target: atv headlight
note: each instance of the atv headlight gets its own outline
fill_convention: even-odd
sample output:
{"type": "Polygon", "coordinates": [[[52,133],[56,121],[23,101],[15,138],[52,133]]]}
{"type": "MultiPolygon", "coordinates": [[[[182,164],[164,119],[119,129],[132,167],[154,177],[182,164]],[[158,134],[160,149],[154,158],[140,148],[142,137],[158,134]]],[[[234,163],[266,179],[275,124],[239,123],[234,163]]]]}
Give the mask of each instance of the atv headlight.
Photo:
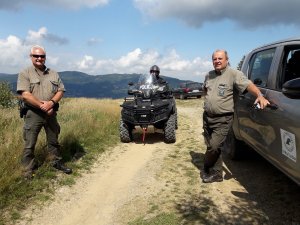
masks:
{"type": "Polygon", "coordinates": [[[149,88],[148,90],[144,90],[144,97],[146,98],[150,98],[151,94],[151,90],[149,88]]]}

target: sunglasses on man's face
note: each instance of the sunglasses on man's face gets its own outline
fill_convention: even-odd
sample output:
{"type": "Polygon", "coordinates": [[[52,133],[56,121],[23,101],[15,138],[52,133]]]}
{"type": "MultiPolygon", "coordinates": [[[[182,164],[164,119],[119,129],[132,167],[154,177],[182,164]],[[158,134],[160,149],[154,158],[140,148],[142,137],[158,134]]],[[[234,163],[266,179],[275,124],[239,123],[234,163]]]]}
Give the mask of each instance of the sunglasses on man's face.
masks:
{"type": "Polygon", "coordinates": [[[45,58],[47,56],[45,55],[38,55],[32,54],[31,56],[35,58],[45,58]]]}

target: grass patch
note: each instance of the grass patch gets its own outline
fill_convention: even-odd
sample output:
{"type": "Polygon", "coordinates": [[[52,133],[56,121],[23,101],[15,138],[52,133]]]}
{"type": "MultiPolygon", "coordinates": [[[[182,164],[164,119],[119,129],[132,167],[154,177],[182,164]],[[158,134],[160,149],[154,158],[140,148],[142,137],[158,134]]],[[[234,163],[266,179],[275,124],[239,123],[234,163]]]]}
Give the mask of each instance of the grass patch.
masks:
{"type": "Polygon", "coordinates": [[[152,204],[148,213],[153,213],[155,211],[159,210],[159,206],[155,204],[152,204]]]}
{"type": "Polygon", "coordinates": [[[141,218],[139,218],[133,221],[128,223],[130,225],[164,225],[162,224],[169,225],[179,225],[180,223],[180,222],[175,214],[171,213],[170,214],[166,213],[162,213],[152,218],[147,219],[141,218]]]}

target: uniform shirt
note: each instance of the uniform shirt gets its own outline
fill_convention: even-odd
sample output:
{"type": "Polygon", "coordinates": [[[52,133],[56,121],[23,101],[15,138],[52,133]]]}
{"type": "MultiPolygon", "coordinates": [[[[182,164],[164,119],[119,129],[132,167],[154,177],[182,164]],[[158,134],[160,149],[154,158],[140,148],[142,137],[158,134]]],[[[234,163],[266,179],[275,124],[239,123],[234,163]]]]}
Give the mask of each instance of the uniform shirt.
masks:
{"type": "Polygon", "coordinates": [[[156,76],[156,80],[159,85],[165,85],[165,90],[168,91],[170,90],[170,88],[168,84],[165,80],[166,79],[161,78],[163,77],[158,76],[157,78],[156,76]]]}
{"type": "Polygon", "coordinates": [[[217,115],[234,112],[234,103],[233,96],[235,87],[240,93],[245,91],[250,82],[247,78],[241,71],[235,70],[229,67],[228,67],[221,71],[221,74],[217,74],[215,70],[211,71],[206,75],[205,80],[203,85],[207,92],[205,96],[204,103],[204,111],[210,114],[217,115]]]}
{"type": "Polygon", "coordinates": [[[23,91],[27,91],[33,94],[34,96],[43,101],[48,101],[59,91],[65,91],[65,89],[63,84],[57,72],[52,70],[48,68],[46,68],[44,72],[38,69],[33,66],[32,66],[25,69],[19,73],[17,85],[17,92],[20,93],[23,91]]]}
{"type": "Polygon", "coordinates": [[[160,84],[166,83],[165,82],[165,80],[159,76],[160,77],[156,77],[157,82],[160,84]]]}

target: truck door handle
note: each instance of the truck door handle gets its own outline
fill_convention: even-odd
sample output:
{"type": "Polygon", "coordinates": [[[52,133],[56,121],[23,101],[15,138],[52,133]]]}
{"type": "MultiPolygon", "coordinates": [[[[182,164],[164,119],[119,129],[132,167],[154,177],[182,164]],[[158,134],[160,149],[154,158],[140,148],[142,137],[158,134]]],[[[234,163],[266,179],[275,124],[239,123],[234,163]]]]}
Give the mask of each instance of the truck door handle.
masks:
{"type": "Polygon", "coordinates": [[[274,110],[278,109],[278,106],[276,104],[272,103],[271,103],[268,105],[266,106],[272,110],[274,110]]]}

